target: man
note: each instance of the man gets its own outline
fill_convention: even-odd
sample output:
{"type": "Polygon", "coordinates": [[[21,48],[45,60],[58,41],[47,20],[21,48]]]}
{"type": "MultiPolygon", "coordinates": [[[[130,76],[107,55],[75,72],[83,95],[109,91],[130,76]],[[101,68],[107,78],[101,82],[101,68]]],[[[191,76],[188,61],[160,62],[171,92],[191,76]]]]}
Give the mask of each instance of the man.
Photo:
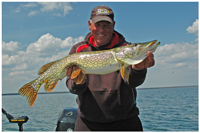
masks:
{"type": "MultiPolygon", "coordinates": [[[[75,131],[142,131],[143,129],[139,117],[139,111],[136,105],[136,90],[135,88],[143,83],[145,79],[147,70],[146,68],[153,66],[154,64],[153,54],[148,50],[148,57],[140,63],[136,65],[128,66],[129,76],[129,84],[126,83],[122,78],[119,71],[118,71],[103,75],[88,74],[82,82],[81,84],[76,84],[77,79],[70,79],[71,73],[79,67],[73,66],[68,69],[67,74],[67,79],[66,84],[71,93],[77,94],[78,112],[78,116],[75,125],[75,131]]],[[[88,20],[89,29],[91,32],[86,35],[85,40],[73,46],[70,52],[70,54],[81,52],[104,50],[114,48],[121,46],[128,45],[124,38],[121,34],[114,30],[115,23],[114,18],[114,14],[111,8],[104,6],[98,6],[93,9],[89,21],[88,20]]]]}

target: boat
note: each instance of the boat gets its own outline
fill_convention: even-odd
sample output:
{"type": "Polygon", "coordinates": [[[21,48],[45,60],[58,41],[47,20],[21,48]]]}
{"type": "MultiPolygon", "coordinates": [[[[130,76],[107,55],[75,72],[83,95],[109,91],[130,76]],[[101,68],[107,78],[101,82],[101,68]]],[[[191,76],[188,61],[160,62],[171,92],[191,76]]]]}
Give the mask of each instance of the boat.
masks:
{"type": "Polygon", "coordinates": [[[78,113],[77,112],[77,108],[67,107],[65,108],[64,109],[60,111],[59,116],[57,122],[56,131],[74,131],[75,125],[75,124],[77,117],[78,113]]]}
{"type": "MultiPolygon", "coordinates": [[[[56,131],[66,131],[70,132],[74,131],[75,125],[75,124],[77,117],[78,113],[77,112],[77,108],[69,107],[68,107],[64,108],[64,109],[60,111],[58,118],[57,123],[55,130],[56,131]]],[[[18,124],[19,128],[19,131],[23,131],[23,124],[27,122],[29,120],[28,116],[18,116],[14,117],[6,112],[2,107],[2,113],[6,116],[10,123],[14,123],[18,124]]]]}

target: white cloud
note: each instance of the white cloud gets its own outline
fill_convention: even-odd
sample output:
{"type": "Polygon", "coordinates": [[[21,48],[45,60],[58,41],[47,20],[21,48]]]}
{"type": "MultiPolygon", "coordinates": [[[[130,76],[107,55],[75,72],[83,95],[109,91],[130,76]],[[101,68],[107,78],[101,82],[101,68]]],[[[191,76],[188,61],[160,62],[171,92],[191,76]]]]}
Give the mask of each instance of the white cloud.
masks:
{"type": "Polygon", "coordinates": [[[155,53],[156,65],[158,67],[163,70],[176,67],[180,67],[184,66],[189,68],[193,68],[197,69],[198,66],[196,64],[198,60],[198,43],[194,45],[195,44],[183,43],[178,43],[174,44],[167,44],[158,47],[155,53]]]}
{"type": "Polygon", "coordinates": [[[11,76],[15,76],[24,74],[24,71],[14,71],[16,72],[12,72],[8,75],[11,76]]]}
{"type": "Polygon", "coordinates": [[[198,43],[194,45],[195,44],[185,43],[176,43],[172,44],[167,44],[159,46],[158,47],[154,54],[155,64],[156,65],[148,69],[148,71],[147,76],[145,82],[138,88],[157,87],[161,87],[178,86],[193,85],[197,85],[198,83],[198,43]]]}
{"type": "Polygon", "coordinates": [[[46,58],[46,62],[51,62],[62,58],[68,55],[68,54],[70,50],[64,50],[66,51],[58,52],[58,54],[54,55],[53,54],[50,58],[46,58]]]}
{"type": "Polygon", "coordinates": [[[73,39],[72,37],[68,37],[62,42],[61,47],[61,48],[65,48],[70,47],[75,44],[84,40],[84,37],[83,36],[73,39]]]}
{"type": "Polygon", "coordinates": [[[176,62],[175,67],[180,67],[186,65],[185,61],[184,63],[177,63],[176,62]]]}
{"type": "Polygon", "coordinates": [[[63,40],[59,38],[57,38],[52,35],[48,33],[43,35],[35,42],[30,44],[29,44],[26,50],[27,51],[18,51],[18,42],[12,42],[12,41],[8,43],[3,42],[3,46],[2,64],[4,68],[9,66],[9,67],[13,72],[17,70],[28,70],[35,69],[49,62],[60,59],[68,55],[69,50],[74,44],[79,42],[83,40],[83,36],[76,38],[69,37],[63,40]]]}
{"type": "Polygon", "coordinates": [[[77,38],[68,37],[64,40],[62,40],[59,38],[57,38],[48,33],[46,34],[41,36],[35,43],[31,43],[27,48],[27,49],[26,53],[32,55],[37,55],[39,57],[48,57],[54,55],[55,55],[60,51],[64,49],[69,48],[75,44],[81,41],[83,41],[83,37],[82,36],[77,38]]]}
{"type": "Polygon", "coordinates": [[[29,3],[27,4],[22,4],[21,7],[26,8],[30,8],[39,6],[35,3],[29,3]]]}
{"type": "Polygon", "coordinates": [[[3,55],[2,58],[2,65],[13,65],[20,62],[21,60],[20,56],[18,55],[16,55],[10,56],[6,54],[7,55],[3,55]]]}
{"type": "Polygon", "coordinates": [[[84,40],[84,38],[85,37],[81,36],[77,38],[74,38],[74,44],[75,44],[84,40]]]}
{"type": "Polygon", "coordinates": [[[30,43],[25,51],[19,51],[18,44],[21,44],[18,42],[14,42],[12,41],[8,43],[3,42],[2,45],[3,50],[2,61],[2,73],[3,88],[14,87],[18,90],[24,83],[29,82],[34,79],[38,77],[37,73],[40,68],[45,64],[62,58],[68,55],[70,48],[76,43],[83,40],[83,36],[77,38],[67,37],[67,38],[63,40],[59,38],[57,38],[52,35],[48,33],[43,35],[35,42],[34,43],[30,43]],[[9,85],[10,81],[12,84],[9,85]]]}
{"type": "Polygon", "coordinates": [[[16,8],[18,9],[14,10],[15,13],[19,13],[21,9],[22,8],[18,7],[16,8]]]}
{"type": "Polygon", "coordinates": [[[40,3],[43,7],[42,6],[41,11],[48,12],[53,11],[57,9],[59,9],[59,5],[61,5],[57,2],[39,2],[39,5],[40,3]]]}
{"type": "Polygon", "coordinates": [[[13,53],[18,50],[19,46],[18,48],[18,45],[21,44],[16,41],[15,42],[11,41],[8,43],[7,43],[3,41],[2,44],[2,51],[3,55],[5,53],[13,53]]]}
{"type": "Polygon", "coordinates": [[[63,41],[59,38],[56,38],[51,35],[52,34],[46,33],[48,34],[43,35],[39,38],[37,42],[33,43],[30,44],[27,48],[27,54],[34,54],[50,56],[51,55],[57,53],[60,47],[60,45],[62,42],[63,41]]]}
{"type": "Polygon", "coordinates": [[[18,6],[16,10],[14,10],[15,13],[19,13],[21,10],[22,9],[26,9],[36,7],[39,5],[36,3],[30,3],[26,4],[21,4],[19,8],[18,6]]]}
{"type": "Polygon", "coordinates": [[[60,17],[61,16],[66,16],[66,14],[68,14],[70,10],[74,10],[73,9],[69,2],[40,2],[36,3],[30,2],[32,3],[22,4],[21,3],[20,7],[17,7],[17,8],[14,12],[18,13],[19,12],[23,9],[28,10],[26,9],[36,8],[35,9],[34,11],[30,11],[28,15],[29,17],[32,16],[33,16],[41,12],[41,11],[44,12],[53,12],[52,15],[60,17]],[[37,8],[34,7],[38,7],[39,5],[41,6],[40,10],[36,10],[37,8]]]}
{"type": "Polygon", "coordinates": [[[68,12],[68,11],[73,9],[70,4],[71,3],[65,2],[37,2],[42,5],[41,11],[46,12],[52,12],[56,10],[61,10],[63,12],[63,16],[65,16],[68,12]]]}
{"type": "Polygon", "coordinates": [[[2,55],[2,65],[7,65],[7,61],[9,60],[9,55],[7,53],[6,55],[2,55]]]}
{"type": "Polygon", "coordinates": [[[54,16],[60,17],[63,16],[59,13],[53,13],[54,16]]]}
{"type": "Polygon", "coordinates": [[[39,11],[32,11],[27,15],[29,16],[33,16],[39,13],[39,11]]]}
{"type": "Polygon", "coordinates": [[[20,64],[16,66],[13,68],[12,69],[13,71],[20,70],[24,70],[29,66],[25,63],[21,64],[20,64]]]}
{"type": "Polygon", "coordinates": [[[189,32],[187,33],[192,33],[197,35],[198,37],[198,28],[199,20],[197,18],[195,22],[193,22],[193,25],[188,27],[186,30],[189,32]]]}

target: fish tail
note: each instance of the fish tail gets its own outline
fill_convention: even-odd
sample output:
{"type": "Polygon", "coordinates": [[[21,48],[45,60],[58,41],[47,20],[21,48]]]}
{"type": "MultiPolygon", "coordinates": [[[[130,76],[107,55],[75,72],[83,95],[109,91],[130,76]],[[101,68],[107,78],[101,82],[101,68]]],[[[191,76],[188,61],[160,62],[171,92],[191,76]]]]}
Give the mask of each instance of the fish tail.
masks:
{"type": "Polygon", "coordinates": [[[18,92],[21,94],[21,95],[26,97],[30,107],[32,107],[37,97],[38,93],[38,91],[39,89],[33,87],[35,86],[32,86],[32,82],[33,83],[37,80],[34,80],[32,81],[29,83],[28,83],[21,88],[20,88],[18,92]]]}

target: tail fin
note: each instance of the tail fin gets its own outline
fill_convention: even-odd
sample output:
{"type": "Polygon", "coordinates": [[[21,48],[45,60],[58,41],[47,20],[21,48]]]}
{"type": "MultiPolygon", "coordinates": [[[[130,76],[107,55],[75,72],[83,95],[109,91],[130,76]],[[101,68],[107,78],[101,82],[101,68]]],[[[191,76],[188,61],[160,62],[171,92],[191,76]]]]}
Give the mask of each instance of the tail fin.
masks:
{"type": "Polygon", "coordinates": [[[25,85],[20,89],[19,90],[18,92],[23,96],[27,97],[27,101],[28,101],[30,107],[32,107],[37,97],[38,91],[40,89],[37,89],[37,90],[30,85],[34,82],[36,81],[34,79],[32,82],[28,83],[25,85]]]}

